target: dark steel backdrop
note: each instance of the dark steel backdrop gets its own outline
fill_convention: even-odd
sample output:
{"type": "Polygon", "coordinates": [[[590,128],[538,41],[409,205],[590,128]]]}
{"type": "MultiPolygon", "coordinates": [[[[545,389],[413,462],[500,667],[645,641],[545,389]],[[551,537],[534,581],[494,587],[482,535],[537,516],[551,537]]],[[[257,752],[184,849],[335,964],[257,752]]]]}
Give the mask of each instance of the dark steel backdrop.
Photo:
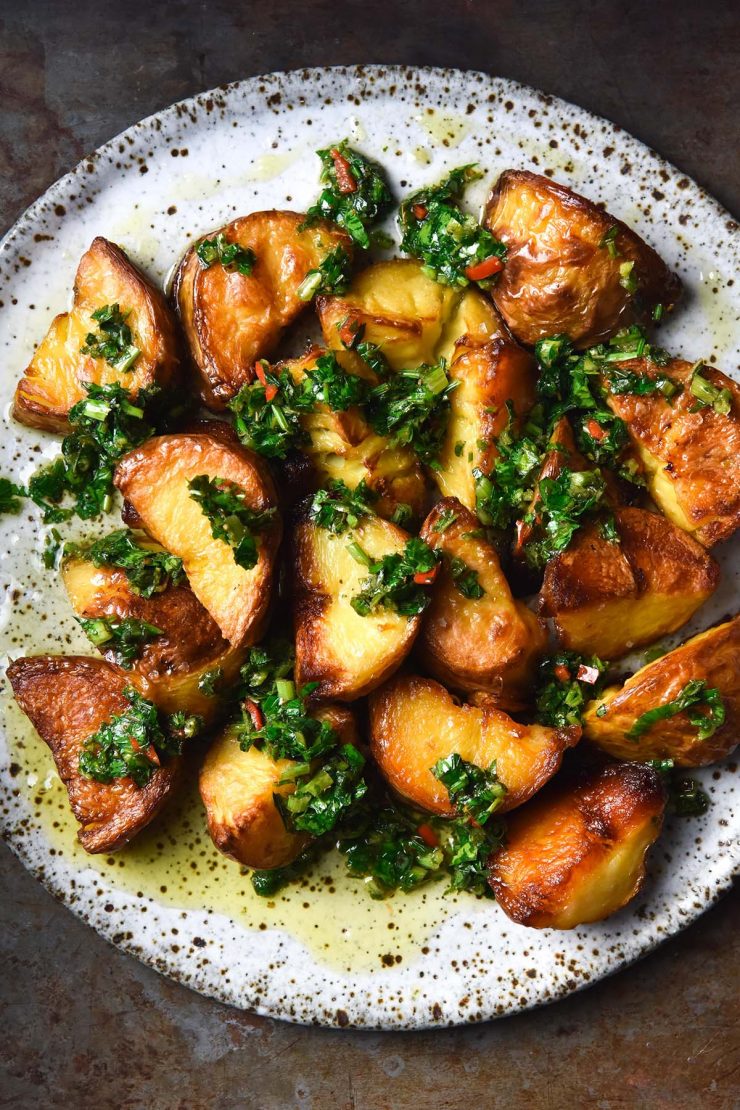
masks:
{"type": "MultiPolygon", "coordinates": [[[[61,907],[2,849],[0,856],[3,1035],[0,1041],[0,1106],[128,1110],[132,1108],[360,1110],[478,1107],[731,1107],[740,1103],[737,982],[740,965],[740,897],[733,893],[695,925],[642,963],[556,1006],[482,1027],[414,1034],[379,1034],[306,1030],[231,1010],[172,984],[113,949],[61,907]]],[[[383,62],[458,66],[509,76],[580,104],[619,123],[690,174],[737,214],[740,204],[737,170],[740,18],[731,0],[607,2],[603,0],[416,0],[272,0],[264,5],[235,0],[105,3],[82,0],[0,0],[0,230],[53,181],[96,146],[136,120],[192,93],[252,74],[307,65],[383,62]]]]}

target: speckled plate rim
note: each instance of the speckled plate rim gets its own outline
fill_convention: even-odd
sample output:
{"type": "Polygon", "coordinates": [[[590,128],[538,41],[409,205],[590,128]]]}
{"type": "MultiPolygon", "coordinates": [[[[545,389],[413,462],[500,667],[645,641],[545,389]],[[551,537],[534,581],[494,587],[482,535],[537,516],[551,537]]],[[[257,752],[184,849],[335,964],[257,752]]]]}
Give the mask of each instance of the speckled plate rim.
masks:
{"type": "MultiPolygon", "coordinates": [[[[667,929],[657,915],[649,923],[643,920],[639,935],[614,951],[603,952],[593,976],[583,976],[577,968],[572,975],[550,984],[523,985],[520,997],[495,1006],[493,995],[485,1012],[466,1016],[430,1011],[425,1017],[412,1009],[406,1018],[395,1012],[378,1015],[359,1005],[335,1013],[289,1012],[285,1004],[263,1003],[206,979],[202,974],[182,965],[178,958],[166,958],[124,937],[108,916],[71,903],[69,889],[35,861],[31,844],[13,838],[3,826],[3,837],[31,873],[56,897],[108,941],[164,975],[210,997],[261,1014],[299,1023],[373,1029],[417,1029],[470,1023],[519,1012],[557,1000],[586,987],[630,965],[652,952],[657,946],[691,924],[730,888],[740,865],[740,855],[725,854],[721,868],[710,868],[703,889],[703,901],[698,903],[696,890],[688,890],[672,903],[671,923],[667,929]]],[[[269,86],[298,96],[308,83],[313,91],[323,79],[344,80],[350,85],[371,75],[378,82],[474,83],[495,89],[497,96],[562,108],[564,114],[612,135],[616,148],[635,161],[647,163],[685,189],[707,218],[733,232],[738,228],[734,218],[702,188],[644,144],[618,127],[578,106],[519,83],[479,72],[426,67],[362,65],[354,66],[316,67],[256,76],[205,92],[178,102],[132,125],[80,161],[73,170],[56,181],[22,213],[0,242],[0,271],[46,210],[67,193],[74,182],[83,182],[83,191],[97,160],[112,155],[120,142],[188,114],[195,123],[198,110],[213,101],[227,104],[230,96],[242,96],[252,91],[262,97],[269,86]]],[[[740,260],[740,249],[730,250],[735,270],[740,260]]]]}

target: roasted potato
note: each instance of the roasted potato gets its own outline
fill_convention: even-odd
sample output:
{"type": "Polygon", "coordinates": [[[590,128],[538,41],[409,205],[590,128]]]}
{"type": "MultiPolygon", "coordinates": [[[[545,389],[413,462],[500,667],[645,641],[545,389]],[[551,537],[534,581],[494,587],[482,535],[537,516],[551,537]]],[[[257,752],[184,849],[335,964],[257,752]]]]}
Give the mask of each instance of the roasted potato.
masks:
{"type": "MultiPolygon", "coordinates": [[[[426,492],[424,475],[414,452],[408,447],[391,445],[386,437],[377,434],[367,422],[359,408],[353,407],[344,412],[335,412],[320,404],[315,411],[302,417],[301,422],[311,441],[301,446],[312,462],[314,484],[321,485],[340,478],[349,488],[355,488],[362,481],[379,496],[373,507],[381,515],[389,518],[400,505],[408,505],[416,518],[422,513],[426,492]]],[[[313,348],[301,358],[287,361],[280,365],[289,370],[294,380],[300,381],[326,351],[320,348],[313,348]]],[[[347,371],[368,378],[374,385],[375,377],[366,365],[349,352],[338,351],[336,356],[347,371]]]]}
{"type": "Polygon", "coordinates": [[[479,693],[472,704],[459,703],[443,686],[432,680],[412,675],[398,675],[372,695],[369,702],[370,742],[371,752],[385,778],[397,793],[427,811],[450,817],[455,813],[446,788],[430,771],[439,760],[454,753],[486,770],[495,759],[498,778],[508,790],[500,812],[512,810],[529,799],[558,771],[565,750],[576,743],[580,735],[579,728],[554,729],[538,725],[521,725],[499,709],[491,695],[479,693]]]}
{"type": "Polygon", "coordinates": [[[648,321],[656,304],[671,309],[680,294],[680,280],[670,272],[656,252],[628,227],[595,204],[548,178],[525,171],[508,170],[500,176],[487,203],[484,222],[507,247],[507,262],[492,290],[493,301],[517,340],[529,346],[544,337],[562,333],[570,337],[578,347],[587,347],[612,336],[621,326],[648,321]]]}
{"type": "Polygon", "coordinates": [[[117,382],[136,395],[140,390],[155,386],[168,387],[180,368],[174,321],[163,297],[131,262],[121,248],[98,236],[80,260],[74,284],[72,309],[55,317],[47,334],[37,349],[16,388],[13,409],[14,418],[29,426],[59,432],[68,432],[68,415],[71,407],[88,396],[83,385],[87,382],[103,385],[117,382]],[[97,332],[98,324],[90,317],[97,309],[118,304],[132,333],[132,342],[140,353],[128,371],[114,368],[104,359],[81,353],[88,334],[97,332]]]}
{"type": "Polygon", "coordinates": [[[74,815],[79,823],[78,840],[88,853],[111,852],[121,847],[152,821],[171,795],[178,778],[180,760],[174,760],[157,769],[144,787],[139,787],[129,778],[121,778],[105,783],[84,777],[77,766],[84,742],[115,714],[120,714],[130,706],[123,693],[129,679],[100,658],[39,656],[19,659],[10,664],[6,672],[16,700],[52,753],[59,775],[67,790],[74,815]]]}
{"type": "Polygon", "coordinates": [[[515,709],[526,703],[537,658],[545,651],[546,633],[536,615],[521,602],[514,600],[494,549],[482,536],[477,518],[456,499],[448,497],[437,504],[424,522],[420,537],[445,556],[442,571],[435,584],[430,605],[423,617],[418,645],[425,667],[444,683],[464,691],[485,690],[502,708],[515,709]],[[486,592],[479,598],[468,598],[456,587],[452,560],[458,560],[477,573],[479,586],[486,592]],[[452,516],[452,523],[446,526],[446,521],[452,516]]]}
{"type": "Polygon", "coordinates": [[[222,636],[234,647],[256,643],[263,629],[270,601],[273,566],[282,531],[279,516],[260,534],[258,564],[248,571],[237,564],[229,544],[212,536],[210,521],[190,494],[187,482],[200,475],[228,480],[245,491],[247,504],[259,512],[276,506],[277,500],[272,480],[262,460],[250,450],[230,440],[228,434],[203,432],[160,436],[150,439],[124,457],[116,468],[115,483],[149,535],[171,553],[181,557],[192,591],[219,627],[222,636]]]}
{"type": "Polygon", "coordinates": [[[639,508],[619,508],[613,513],[620,541],[613,544],[603,537],[598,523],[588,524],[578,531],[567,549],[548,561],[540,595],[542,615],[553,618],[560,643],[570,650],[611,660],[680,628],[716,589],[720,575],[718,564],[696,540],[661,516],[639,508]]]}
{"type": "Polygon", "coordinates": [[[255,360],[271,355],[285,330],[308,305],[296,293],[309,271],[319,266],[328,253],[339,246],[351,255],[350,238],[336,226],[323,222],[299,231],[304,215],[285,211],[256,212],[235,220],[205,238],[224,235],[227,241],[253,251],[256,263],[248,276],[216,262],[206,268],[196,253],[202,238],[188,250],[177,271],[173,292],[196,371],[201,399],[210,409],[221,410],[246,382],[252,380],[255,360]]]}
{"type": "Polygon", "coordinates": [[[340,329],[361,329],[364,341],[379,345],[393,370],[414,368],[424,363],[435,364],[443,357],[449,364],[453,355],[456,341],[465,335],[471,336],[471,344],[481,344],[502,334],[501,322],[489,301],[478,291],[469,287],[462,290],[439,284],[424,274],[421,263],[410,259],[393,259],[371,265],[356,275],[347,293],[340,296],[317,297],[316,304],[325,340],[329,348],[342,349],[340,329]]]}
{"type": "Polygon", "coordinates": [[[499,905],[515,923],[536,928],[569,929],[604,919],[624,907],[638,892],[644,882],[646,853],[661,831],[666,799],[661,775],[654,769],[639,763],[621,763],[590,769],[569,783],[556,783],[509,820],[505,845],[491,856],[488,880],[499,905]]]}
{"type": "Polygon", "coordinates": [[[671,652],[641,668],[621,686],[611,686],[588,705],[584,718],[584,732],[590,741],[617,758],[646,760],[671,758],[678,767],[692,767],[710,764],[728,756],[738,744],[738,724],[740,720],[740,615],[693,637],[671,652]],[[644,713],[674,701],[690,680],[704,680],[707,687],[718,689],[724,705],[725,721],[711,736],[703,740],[685,712],[657,721],[636,740],[626,736],[644,713]]]}
{"type": "Polygon", "coordinates": [[[439,459],[440,468],[434,470],[433,477],[445,497],[457,497],[468,509],[474,510],[476,502],[474,468],[489,473],[497,456],[496,439],[508,424],[510,404],[515,418],[525,416],[534,403],[536,364],[533,358],[514,342],[502,326],[499,335],[482,343],[472,335],[466,333],[457,341],[449,368],[449,377],[458,384],[450,396],[450,414],[439,459]]]}
{"type": "MultiPolygon", "coordinates": [[[[701,406],[690,387],[695,366],[681,359],[672,359],[667,366],[657,367],[646,358],[619,363],[619,369],[650,377],[669,377],[681,391],[667,399],[660,390],[647,394],[608,394],[608,402],[612,410],[626,422],[629,434],[645,468],[649,491],[656,504],[676,525],[692,533],[705,547],[728,538],[740,524],[740,387],[720,371],[708,366],[701,367],[701,376],[718,390],[726,390],[730,409],[728,413],[717,412],[711,405],[701,406]]],[[[605,377],[603,384],[608,392],[609,384],[605,377]]]]}
{"type": "MultiPolygon", "coordinates": [[[[126,673],[131,683],[165,712],[180,710],[201,715],[208,724],[214,719],[220,706],[219,699],[201,692],[198,683],[205,672],[219,667],[223,673],[222,684],[227,685],[235,679],[246,654],[246,647],[233,647],[223,638],[217,624],[186,584],[172,585],[147,599],[134,592],[124,571],[111,567],[96,567],[91,561],[79,556],[64,558],[61,569],[63,581],[75,613],[81,618],[134,619],[144,621],[161,630],[161,634],[143,645],[142,652],[126,673]]],[[[115,667],[116,652],[107,642],[100,645],[101,654],[115,667]]]]}
{"type": "Polygon", "coordinates": [[[421,616],[408,617],[385,608],[363,617],[351,607],[351,600],[359,591],[369,571],[351,555],[348,545],[354,540],[373,560],[403,550],[409,535],[397,526],[378,517],[371,517],[361,522],[351,535],[335,535],[307,520],[299,521],[294,532],[294,617],[297,685],[318,682],[314,697],[318,701],[352,701],[372,691],[398,668],[411,649],[421,623],[421,616]]]}
{"type": "MultiPolygon", "coordinates": [[[[288,831],[274,802],[274,794],[286,795],[294,791],[294,783],[280,783],[281,775],[294,763],[289,760],[273,760],[264,752],[254,747],[246,751],[240,749],[233,725],[218,736],[208,751],[200,773],[199,786],[206,812],[209,832],[214,843],[220,851],[248,867],[266,869],[284,866],[296,858],[311,839],[307,834],[288,831]]],[[[357,743],[356,727],[351,711],[345,708],[327,706],[315,709],[315,715],[328,721],[339,733],[343,743],[357,743]]]]}

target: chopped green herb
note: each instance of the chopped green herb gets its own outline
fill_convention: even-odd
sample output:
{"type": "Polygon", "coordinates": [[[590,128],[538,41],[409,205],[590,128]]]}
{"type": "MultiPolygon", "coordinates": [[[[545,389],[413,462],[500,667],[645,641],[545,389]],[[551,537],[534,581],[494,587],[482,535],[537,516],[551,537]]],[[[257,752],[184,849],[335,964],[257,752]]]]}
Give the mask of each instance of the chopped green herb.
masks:
{"type": "Polygon", "coordinates": [[[21,498],[27,496],[26,491],[21,487],[13,483],[8,478],[0,477],[0,514],[6,513],[15,514],[19,512],[21,507],[21,498]]]}
{"type": "Polygon", "coordinates": [[[453,753],[446,758],[439,760],[431,769],[432,774],[446,787],[450,801],[459,815],[472,821],[481,826],[485,825],[491,816],[502,805],[507,792],[503,783],[497,778],[495,761],[485,770],[461,758],[459,754],[453,753]]]}
{"type": "Polygon", "coordinates": [[[258,380],[244,385],[239,392],[228,404],[235,417],[235,429],[241,442],[261,455],[273,458],[285,458],[291,448],[300,446],[307,438],[300,421],[301,415],[312,410],[314,403],[312,395],[304,389],[302,384],[296,384],[288,370],[284,370],[279,373],[267,369],[265,376],[266,385],[258,380]]]}
{"type": "Polygon", "coordinates": [[[367,792],[368,787],[363,775],[365,758],[353,744],[345,744],[325,760],[317,770],[303,770],[305,764],[299,766],[298,773],[291,772],[289,778],[280,781],[293,781],[296,785],[294,793],[283,795],[277,794],[273,796],[284,823],[290,831],[306,832],[315,837],[324,836],[338,825],[367,792]]]}
{"type": "Polygon", "coordinates": [[[724,724],[726,717],[725,706],[718,688],[708,687],[704,679],[691,679],[682,689],[676,698],[643,713],[635,722],[625,735],[629,739],[637,741],[648,732],[660,721],[669,719],[685,711],[692,726],[697,729],[697,739],[701,741],[708,739],[724,724]]]}
{"type": "Polygon", "coordinates": [[[369,811],[365,826],[339,839],[337,847],[344,856],[349,875],[364,879],[366,889],[372,898],[381,899],[399,889],[408,892],[429,881],[439,877],[444,863],[444,853],[440,847],[431,845],[419,834],[419,818],[400,806],[387,807],[369,811]]]}
{"type": "Polygon", "coordinates": [[[374,514],[372,503],[377,500],[377,494],[367,486],[363,479],[355,489],[349,489],[343,481],[336,480],[331,482],[327,488],[319,490],[314,496],[308,512],[309,519],[326,530],[338,535],[356,527],[362,518],[374,514]]]}
{"type": "Polygon", "coordinates": [[[732,395],[729,388],[719,388],[709,381],[701,372],[705,365],[700,361],[695,364],[692,370],[689,388],[691,393],[696,399],[695,410],[705,407],[712,407],[719,415],[728,415],[732,408],[732,395]]]}
{"type": "Polygon", "coordinates": [[[310,684],[298,691],[292,680],[285,678],[274,678],[269,683],[269,691],[260,695],[258,701],[252,697],[242,702],[242,716],[236,727],[240,745],[244,751],[255,745],[274,759],[288,759],[307,764],[335,749],[339,742],[339,735],[329,723],[310,714],[306,700],[317,684],[310,684]],[[254,704],[258,709],[259,713],[254,713],[254,704]]]}
{"type": "Polygon", "coordinates": [[[376,386],[370,391],[368,402],[368,419],[376,433],[389,437],[393,445],[409,445],[422,461],[434,466],[442,443],[449,415],[449,395],[458,383],[448,379],[445,363],[434,366],[422,365],[415,369],[402,370],[376,386]]]}
{"type": "Polygon", "coordinates": [[[346,292],[350,278],[351,258],[342,246],[337,246],[325,256],[318,267],[309,270],[297,290],[297,297],[303,301],[309,301],[319,294],[328,295],[340,294],[346,292]]]}
{"type": "Polygon", "coordinates": [[[196,714],[187,714],[182,710],[178,710],[167,716],[167,729],[173,743],[179,745],[199,734],[205,726],[204,718],[196,714]]]}
{"type": "Polygon", "coordinates": [[[185,578],[182,559],[152,545],[152,541],[143,534],[125,528],[117,530],[94,542],[87,548],[72,544],[65,547],[65,555],[74,554],[87,558],[97,567],[107,566],[122,569],[125,573],[128,583],[134,593],[147,599],[173,585],[179,585],[185,578]]]}
{"type": "Polygon", "coordinates": [[[436,533],[444,533],[458,518],[458,513],[451,509],[447,509],[440,513],[431,530],[436,533]]]}
{"type": "Polygon", "coordinates": [[[460,557],[454,556],[449,559],[450,570],[455,587],[462,596],[470,600],[478,600],[485,595],[485,589],[480,585],[478,572],[470,567],[460,557]]]}
{"type": "Polygon", "coordinates": [[[405,528],[410,524],[414,516],[414,512],[412,508],[409,504],[401,502],[397,504],[390,518],[391,522],[394,523],[400,527],[405,528]]]}
{"type": "Polygon", "coordinates": [[[161,729],[158,713],[154,704],[143,697],[132,687],[126,687],[123,692],[130,706],[119,714],[115,714],[94,733],[85,740],[79,759],[79,771],[84,776],[107,784],[119,778],[130,777],[138,787],[145,787],[160,764],[159,753],[168,751],[169,741],[161,729]]]}
{"type": "Polygon", "coordinates": [[[648,764],[663,775],[667,792],[667,809],[679,816],[688,817],[699,816],[706,812],[710,804],[710,799],[695,779],[683,775],[675,769],[673,758],[649,760],[648,764]]]}
{"type": "Polygon", "coordinates": [[[361,584],[360,592],[350,601],[353,608],[360,616],[367,616],[381,608],[391,609],[407,616],[420,614],[429,603],[430,597],[427,587],[434,581],[438,567],[439,555],[420,539],[413,537],[407,541],[403,552],[385,555],[381,560],[374,561],[355,543],[348,546],[354,558],[368,567],[369,575],[361,584]]]}
{"type": "Polygon", "coordinates": [[[134,618],[126,618],[119,620],[101,617],[88,619],[84,618],[76,618],[90,641],[97,647],[113,652],[112,661],[123,669],[130,670],[136,660],[140,657],[145,646],[154,639],[163,634],[162,630],[147,622],[134,618]]]}
{"type": "Polygon", "coordinates": [[[530,565],[541,568],[555,555],[568,547],[575,533],[581,526],[581,518],[602,505],[606,489],[605,481],[598,470],[584,471],[574,471],[565,468],[556,478],[542,478],[539,483],[539,499],[535,509],[524,516],[525,523],[537,524],[536,530],[540,537],[526,544],[524,550],[525,557],[530,565]]]}
{"type": "Polygon", "coordinates": [[[655,322],[659,322],[662,318],[664,314],[664,308],[663,304],[657,303],[654,307],[652,311],[652,318],[655,322]]]}
{"type": "Polygon", "coordinates": [[[322,845],[312,843],[291,863],[283,867],[264,870],[254,870],[251,876],[251,882],[254,890],[257,895],[268,898],[273,896],[284,887],[302,877],[308,868],[316,859],[322,845]]]}
{"type": "Polygon", "coordinates": [[[235,562],[248,571],[258,563],[258,545],[261,533],[274,521],[275,508],[256,510],[246,504],[246,494],[235,483],[223,478],[199,475],[187,482],[190,495],[198,504],[210,523],[213,538],[222,541],[232,549],[235,562]]]}
{"type": "Polygon", "coordinates": [[[260,704],[263,699],[274,692],[276,682],[293,675],[294,661],[293,647],[287,641],[275,640],[267,645],[251,648],[245,663],[241,668],[238,695],[240,699],[248,699],[260,704]]]}
{"type": "Polygon", "coordinates": [[[370,245],[367,229],[389,209],[392,203],[392,197],[381,168],[342,141],[335,146],[317,152],[322,164],[320,182],[325,186],[315,204],[310,207],[302,227],[310,226],[321,219],[327,219],[342,227],[359,247],[367,249],[370,245]]]}
{"type": "Polygon", "coordinates": [[[80,349],[81,353],[97,359],[104,359],[108,365],[121,372],[131,372],[141,353],[140,349],[134,345],[131,330],[126,321],[131,312],[121,313],[118,303],[111,305],[106,305],[96,310],[91,314],[91,318],[98,323],[98,331],[87,334],[85,343],[80,349]]]}
{"type": "Polygon", "coordinates": [[[446,821],[438,820],[433,824],[439,834],[450,882],[445,894],[466,891],[488,899],[493,897],[487,876],[487,865],[492,853],[503,844],[505,827],[502,821],[489,819],[483,827],[461,820],[446,821]]]}
{"type": "Polygon", "coordinates": [[[317,358],[315,367],[307,371],[302,387],[314,404],[324,404],[333,411],[345,411],[349,408],[364,403],[367,395],[367,382],[362,378],[344,370],[333,352],[328,352],[317,358]]]}
{"type": "Polygon", "coordinates": [[[252,273],[256,260],[254,252],[251,248],[243,248],[237,243],[228,241],[223,232],[219,232],[214,239],[203,239],[196,248],[196,254],[202,266],[206,269],[218,262],[228,271],[235,271],[248,277],[252,273]]]}
{"type": "Polygon", "coordinates": [[[637,275],[634,272],[635,261],[625,261],[619,265],[619,283],[628,293],[633,294],[637,291],[638,287],[637,275]]]}
{"type": "Polygon", "coordinates": [[[53,526],[45,536],[42,554],[42,562],[45,569],[55,569],[57,565],[59,555],[62,545],[62,538],[60,532],[53,526]]]}
{"type": "Polygon", "coordinates": [[[216,695],[219,689],[223,679],[224,673],[223,667],[217,666],[203,672],[198,681],[198,690],[207,697],[212,697],[216,695]]]}
{"type": "Polygon", "coordinates": [[[364,340],[365,325],[347,318],[336,326],[344,349],[354,351],[380,379],[386,378],[390,372],[390,367],[387,360],[380,347],[376,344],[364,340]]]}
{"type": "Polygon", "coordinates": [[[606,249],[612,258],[618,257],[620,252],[617,247],[616,240],[618,232],[618,227],[614,225],[607,230],[599,244],[599,248],[606,249]]]}
{"type": "Polygon", "coordinates": [[[537,722],[550,727],[559,728],[581,726],[586,702],[597,696],[602,688],[607,665],[595,656],[581,656],[576,653],[563,651],[543,659],[539,667],[538,681],[535,696],[537,722]]]}

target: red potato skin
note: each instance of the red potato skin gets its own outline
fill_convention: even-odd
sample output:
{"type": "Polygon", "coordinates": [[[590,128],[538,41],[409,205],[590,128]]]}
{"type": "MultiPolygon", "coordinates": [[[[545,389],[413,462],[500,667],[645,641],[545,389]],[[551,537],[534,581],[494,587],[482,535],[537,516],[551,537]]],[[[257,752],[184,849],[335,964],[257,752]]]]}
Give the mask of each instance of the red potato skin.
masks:
{"type": "Polygon", "coordinates": [[[180,761],[175,759],[155,771],[147,785],[140,788],[128,777],[105,784],[85,777],[78,771],[78,761],[85,740],[114,714],[119,714],[130,706],[122,691],[130,681],[101,659],[73,656],[66,657],[40,656],[18,659],[9,665],[7,675],[16,700],[52,753],[61,779],[67,789],[72,810],[81,827],[77,834],[81,845],[89,853],[111,852],[123,846],[155,818],[172,793],[179,779],[180,761]]]}

